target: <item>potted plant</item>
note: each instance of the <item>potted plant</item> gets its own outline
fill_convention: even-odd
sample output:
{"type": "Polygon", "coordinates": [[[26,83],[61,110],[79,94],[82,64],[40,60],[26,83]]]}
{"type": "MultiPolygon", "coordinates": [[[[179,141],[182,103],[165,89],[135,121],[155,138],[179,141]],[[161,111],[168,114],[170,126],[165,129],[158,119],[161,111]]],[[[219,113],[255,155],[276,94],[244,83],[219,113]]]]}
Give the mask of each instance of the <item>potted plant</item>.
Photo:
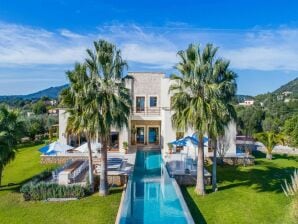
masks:
{"type": "Polygon", "coordinates": [[[123,143],[123,149],[125,150],[125,154],[127,154],[128,147],[128,143],[129,142],[125,141],[123,143]]]}
{"type": "Polygon", "coordinates": [[[169,153],[172,154],[173,148],[173,144],[172,143],[168,143],[168,145],[169,153]]]}

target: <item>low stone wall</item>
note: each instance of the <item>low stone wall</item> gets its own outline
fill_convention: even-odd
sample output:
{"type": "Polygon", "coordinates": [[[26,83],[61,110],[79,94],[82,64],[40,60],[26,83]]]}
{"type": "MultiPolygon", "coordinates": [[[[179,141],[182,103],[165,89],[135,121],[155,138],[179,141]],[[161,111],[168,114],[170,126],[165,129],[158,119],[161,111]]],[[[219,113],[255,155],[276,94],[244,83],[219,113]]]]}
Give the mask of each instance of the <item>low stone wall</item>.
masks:
{"type": "MultiPolygon", "coordinates": [[[[123,175],[108,175],[108,182],[109,186],[114,186],[115,188],[115,186],[119,187],[123,186],[127,183],[128,177],[123,175]]],[[[99,175],[95,175],[94,177],[95,189],[98,189],[99,187],[100,177],[99,175]]]]}
{"type": "Polygon", "coordinates": [[[64,164],[69,160],[86,160],[89,158],[86,156],[58,156],[52,156],[42,155],[41,154],[40,159],[41,164],[64,164]]]}
{"type": "MultiPolygon", "coordinates": [[[[249,157],[226,157],[223,159],[223,163],[225,164],[232,165],[254,165],[255,161],[255,157],[251,156],[247,156],[249,157]]],[[[220,158],[217,158],[217,164],[221,164],[222,162],[220,158]]]]}
{"type": "MultiPolygon", "coordinates": [[[[192,186],[196,185],[196,176],[192,175],[188,175],[187,174],[183,175],[174,175],[174,177],[179,185],[182,186],[192,186]]],[[[210,185],[212,183],[212,179],[211,175],[209,175],[204,177],[204,181],[205,185],[210,185]]]]}

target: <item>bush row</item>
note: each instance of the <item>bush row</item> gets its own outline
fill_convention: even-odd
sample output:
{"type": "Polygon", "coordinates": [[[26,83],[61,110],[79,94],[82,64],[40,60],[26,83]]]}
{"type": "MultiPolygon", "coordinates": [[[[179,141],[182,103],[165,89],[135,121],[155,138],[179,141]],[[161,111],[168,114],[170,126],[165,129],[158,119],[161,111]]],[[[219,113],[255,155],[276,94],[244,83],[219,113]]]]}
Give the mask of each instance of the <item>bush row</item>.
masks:
{"type": "Polygon", "coordinates": [[[80,198],[84,197],[90,193],[88,189],[88,188],[78,185],[69,185],[71,186],[59,185],[55,183],[38,182],[40,183],[29,182],[21,187],[20,192],[23,193],[24,200],[28,201],[31,200],[45,200],[49,198],[80,198]]]}
{"type": "Polygon", "coordinates": [[[32,140],[29,142],[21,143],[16,146],[19,148],[30,147],[35,146],[40,144],[44,144],[48,143],[46,141],[48,140],[36,140],[32,141],[32,140]]]}

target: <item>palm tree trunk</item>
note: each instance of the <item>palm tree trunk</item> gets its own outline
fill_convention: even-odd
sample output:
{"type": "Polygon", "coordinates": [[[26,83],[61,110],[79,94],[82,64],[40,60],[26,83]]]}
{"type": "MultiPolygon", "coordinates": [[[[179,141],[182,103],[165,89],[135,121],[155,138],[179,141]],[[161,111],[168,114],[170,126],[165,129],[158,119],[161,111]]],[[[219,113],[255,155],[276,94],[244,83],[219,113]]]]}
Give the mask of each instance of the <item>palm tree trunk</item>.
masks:
{"type": "Polygon", "coordinates": [[[212,172],[212,188],[213,192],[216,192],[217,190],[217,138],[215,138],[214,143],[215,143],[213,153],[213,157],[212,172]]]}
{"type": "Polygon", "coordinates": [[[91,141],[89,136],[87,136],[88,153],[89,169],[89,175],[90,191],[93,192],[94,192],[94,185],[93,170],[93,160],[92,156],[91,141]]]}
{"type": "Polygon", "coordinates": [[[196,183],[195,192],[199,195],[205,195],[205,191],[204,176],[204,148],[203,135],[200,135],[199,139],[198,154],[197,171],[197,179],[196,183]]]}
{"type": "Polygon", "coordinates": [[[105,138],[102,138],[102,142],[101,157],[101,168],[100,179],[99,192],[100,196],[104,196],[108,195],[108,188],[107,171],[107,138],[103,137],[105,138]]]}
{"type": "Polygon", "coordinates": [[[267,152],[266,157],[267,159],[272,160],[272,153],[267,152]]]}

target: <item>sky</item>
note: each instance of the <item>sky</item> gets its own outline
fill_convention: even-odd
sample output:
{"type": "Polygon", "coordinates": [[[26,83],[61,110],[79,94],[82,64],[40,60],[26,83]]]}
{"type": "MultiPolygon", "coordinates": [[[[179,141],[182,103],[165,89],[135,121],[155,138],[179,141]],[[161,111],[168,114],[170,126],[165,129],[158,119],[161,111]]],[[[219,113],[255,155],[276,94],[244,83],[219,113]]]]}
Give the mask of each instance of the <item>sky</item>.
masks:
{"type": "Polygon", "coordinates": [[[298,76],[298,1],[282,0],[198,0],[194,1],[186,0],[140,1],[60,0],[28,0],[24,1],[10,0],[0,0],[0,95],[25,94],[31,93],[42,89],[67,83],[65,71],[73,69],[75,62],[82,62],[86,56],[86,48],[91,48],[94,40],[105,39],[114,43],[121,49],[123,58],[127,60],[129,67],[128,71],[160,71],[169,75],[176,72],[174,66],[178,62],[177,51],[186,49],[189,43],[199,44],[203,47],[207,43],[212,43],[219,48],[217,56],[230,61],[230,68],[237,73],[238,94],[255,95],[272,91],[298,76]]]}

